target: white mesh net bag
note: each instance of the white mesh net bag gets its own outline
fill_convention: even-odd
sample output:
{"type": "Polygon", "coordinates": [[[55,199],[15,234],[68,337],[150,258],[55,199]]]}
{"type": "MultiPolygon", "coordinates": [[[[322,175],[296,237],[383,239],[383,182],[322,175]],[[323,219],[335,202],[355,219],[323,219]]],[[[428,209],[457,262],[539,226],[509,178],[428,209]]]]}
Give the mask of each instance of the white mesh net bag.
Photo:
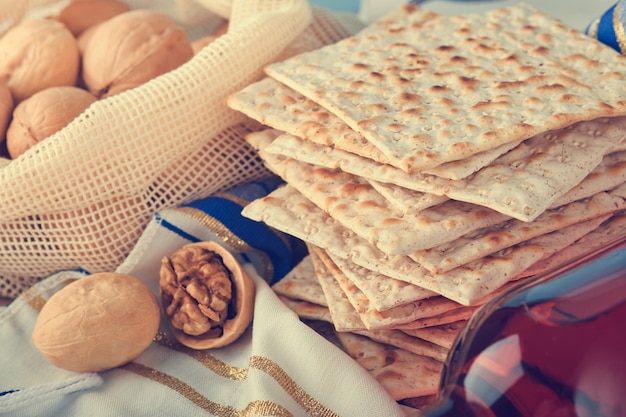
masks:
{"type": "MultiPolygon", "coordinates": [[[[243,140],[244,134],[259,127],[255,123],[224,105],[226,96],[261,78],[263,67],[270,62],[344,38],[360,28],[356,18],[310,7],[306,0],[127,0],[129,7],[152,9],[166,13],[186,29],[190,41],[210,34],[226,19],[229,24],[229,31],[204,48],[185,64],[138,87],[96,102],[62,130],[44,140],[14,160],[0,159],[0,296],[12,298],[41,278],[59,270],[81,267],[91,272],[113,270],[129,253],[155,211],[189,202],[249,181],[265,178],[270,175],[254,151],[243,140]]],[[[0,31],[5,31],[23,19],[54,14],[69,1],[55,0],[0,2],[0,31]]]]}

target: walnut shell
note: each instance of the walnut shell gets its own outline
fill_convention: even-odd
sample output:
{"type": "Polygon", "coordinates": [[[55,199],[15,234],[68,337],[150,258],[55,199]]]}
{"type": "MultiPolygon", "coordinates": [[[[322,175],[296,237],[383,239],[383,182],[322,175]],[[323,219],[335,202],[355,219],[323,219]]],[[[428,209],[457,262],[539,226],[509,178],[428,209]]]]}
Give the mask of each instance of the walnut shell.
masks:
{"type": "Polygon", "coordinates": [[[98,97],[107,97],[138,86],[158,76],[175,69],[193,57],[193,51],[184,29],[176,24],[169,16],[155,11],[139,9],[120,14],[98,25],[85,46],[82,63],[82,77],[88,89],[98,97]]]}
{"type": "Polygon", "coordinates": [[[245,332],[252,320],[254,307],[255,290],[254,283],[243,268],[230,252],[215,242],[200,242],[183,246],[169,257],[163,257],[160,273],[161,306],[169,321],[170,327],[178,341],[187,346],[196,349],[206,349],[222,347],[234,342],[245,332]]]}
{"type": "Polygon", "coordinates": [[[62,129],[90,106],[93,102],[97,101],[96,97],[88,91],[72,86],[46,88],[18,104],[13,111],[13,118],[6,133],[6,142],[10,158],[16,158],[37,143],[62,129]]]}
{"type": "Polygon", "coordinates": [[[76,84],[80,63],[80,56],[76,39],[68,29],[60,22],[48,19],[31,19],[24,21],[7,31],[0,39],[0,78],[6,80],[15,101],[19,102],[44,89],[55,86],[72,86],[76,84]]]}
{"type": "MultiPolygon", "coordinates": [[[[88,28],[80,34],[77,38],[78,48],[82,57],[84,55],[87,45],[93,34],[102,23],[98,23],[88,28]]],[[[81,69],[82,71],[82,66],[81,69]]],[[[81,81],[83,80],[78,80],[81,81]]]]}
{"type": "Polygon", "coordinates": [[[105,21],[115,16],[131,10],[127,4],[117,0],[73,0],[70,4],[65,7],[61,11],[55,18],[62,23],[77,37],[88,28],[94,25],[105,21]]]}
{"type": "Polygon", "coordinates": [[[75,372],[97,372],[117,367],[134,359],[148,347],[157,333],[160,321],[160,310],[156,295],[142,282],[133,276],[117,273],[104,272],[90,275],[73,282],[53,295],[45,304],[38,317],[32,335],[32,340],[37,348],[49,362],[58,367],[75,372]]]}

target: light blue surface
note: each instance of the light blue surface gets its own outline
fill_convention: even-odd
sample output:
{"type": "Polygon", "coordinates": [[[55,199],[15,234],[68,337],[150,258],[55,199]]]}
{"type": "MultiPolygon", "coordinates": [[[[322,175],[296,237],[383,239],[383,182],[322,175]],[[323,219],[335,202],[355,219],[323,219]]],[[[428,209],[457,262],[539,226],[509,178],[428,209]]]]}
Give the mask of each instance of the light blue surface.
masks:
{"type": "MultiPolygon", "coordinates": [[[[600,16],[610,7],[615,4],[617,0],[524,0],[524,2],[536,7],[552,16],[560,19],[571,26],[582,31],[586,28],[591,21],[600,16]]],[[[364,22],[371,22],[403,3],[403,0],[309,0],[310,3],[334,10],[357,13],[364,22]]],[[[437,0],[426,3],[424,7],[438,13],[446,15],[482,12],[496,8],[507,7],[520,3],[521,0],[477,1],[461,1],[437,0]]]]}
{"type": "Polygon", "coordinates": [[[309,3],[315,5],[329,9],[334,10],[350,12],[357,13],[359,10],[360,0],[309,0],[309,3]]]}

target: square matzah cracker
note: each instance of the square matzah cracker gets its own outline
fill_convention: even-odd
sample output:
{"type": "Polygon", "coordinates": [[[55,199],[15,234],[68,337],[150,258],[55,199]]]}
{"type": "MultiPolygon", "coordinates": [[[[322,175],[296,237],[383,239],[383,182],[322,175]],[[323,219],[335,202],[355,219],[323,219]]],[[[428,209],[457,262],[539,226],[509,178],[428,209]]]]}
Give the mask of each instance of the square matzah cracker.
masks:
{"type": "Polygon", "coordinates": [[[606,246],[620,239],[626,238],[626,213],[618,213],[597,228],[566,247],[539,261],[518,277],[521,278],[532,276],[542,273],[574,261],[579,257],[606,246]]]}
{"type": "Polygon", "coordinates": [[[405,329],[404,332],[410,335],[439,345],[446,348],[451,349],[457,337],[466,326],[467,322],[463,320],[439,326],[433,326],[428,328],[414,329],[405,329]]]}
{"type": "MultiPolygon", "coordinates": [[[[443,363],[446,359],[449,349],[425,339],[420,338],[411,335],[401,330],[391,329],[383,330],[359,330],[352,332],[364,336],[374,341],[392,346],[423,356],[434,359],[443,363]]],[[[413,329],[408,330],[413,332],[413,329]]]]}
{"type": "Polygon", "coordinates": [[[327,306],[325,297],[317,279],[313,265],[309,255],[307,255],[286,275],[272,286],[272,289],[278,294],[282,296],[324,306],[327,306]]]}
{"type": "Polygon", "coordinates": [[[441,16],[425,19],[420,9],[414,9],[407,22],[399,26],[383,26],[365,31],[334,44],[268,66],[265,73],[313,100],[338,116],[377,147],[397,166],[410,173],[426,169],[550,130],[560,129],[579,121],[626,114],[626,98],[623,87],[626,76],[626,57],[595,40],[526,4],[461,16],[441,16]]]}
{"type": "Polygon", "coordinates": [[[337,170],[333,170],[278,156],[260,152],[268,166],[288,183],[336,220],[387,254],[393,255],[400,254],[405,255],[421,249],[427,249],[454,239],[482,227],[492,226],[509,218],[484,207],[453,200],[448,200],[434,207],[404,214],[389,205],[386,198],[379,193],[363,178],[337,170]]]}
{"type": "Polygon", "coordinates": [[[492,164],[463,180],[449,180],[421,173],[411,175],[389,165],[379,164],[351,153],[318,145],[287,134],[280,135],[264,147],[263,152],[281,155],[312,164],[335,168],[372,180],[393,184],[421,192],[447,196],[453,199],[484,206],[523,221],[533,220],[570,190],[581,183],[596,168],[601,164],[604,156],[623,148],[626,136],[626,117],[613,117],[581,122],[559,131],[545,132],[524,141],[517,147],[496,159],[492,164]]]}
{"type": "Polygon", "coordinates": [[[491,227],[479,229],[452,241],[447,242],[434,248],[417,251],[409,256],[432,273],[442,273],[453,269],[464,264],[481,258],[495,252],[539,236],[553,232],[563,233],[567,227],[592,219],[601,218],[606,215],[610,215],[624,206],[623,202],[621,207],[616,204],[620,199],[601,192],[588,199],[570,203],[558,209],[546,211],[533,222],[527,223],[516,220],[510,220],[491,227]]]}
{"type": "Polygon", "coordinates": [[[404,304],[422,300],[435,296],[435,293],[404,281],[398,280],[357,265],[347,259],[340,257],[328,252],[325,252],[333,262],[355,286],[361,290],[368,298],[371,305],[378,311],[384,311],[397,306],[404,304]]]}
{"type": "Polygon", "coordinates": [[[440,315],[438,316],[420,319],[398,328],[404,330],[422,329],[452,323],[463,320],[464,321],[469,320],[474,313],[480,306],[475,306],[471,307],[462,307],[440,315]]]}
{"type": "Polygon", "coordinates": [[[265,125],[317,143],[321,145],[334,147],[366,157],[380,163],[389,163],[388,158],[373,145],[333,114],[322,107],[293,90],[269,77],[246,87],[242,90],[228,97],[227,103],[230,108],[241,112],[265,125]]]}
{"type": "Polygon", "coordinates": [[[336,332],[349,355],[368,371],[388,392],[392,398],[397,400],[409,397],[431,395],[436,393],[442,369],[442,363],[429,358],[388,345],[375,342],[366,337],[348,332],[336,332]],[[391,362],[389,358],[395,358],[391,362]]]}
{"type": "MultiPolygon", "coordinates": [[[[343,302],[348,301],[353,309],[359,314],[363,323],[369,329],[387,329],[396,327],[401,324],[405,324],[421,318],[436,316],[460,307],[459,304],[440,296],[411,303],[407,303],[382,312],[375,310],[371,305],[368,298],[344,275],[323,250],[310,245],[309,247],[313,256],[313,263],[322,262],[324,272],[333,279],[335,284],[331,284],[334,288],[332,297],[343,302]]],[[[322,282],[325,278],[318,274],[318,278],[323,288],[326,284],[322,282]]],[[[331,300],[327,297],[328,304],[332,311],[331,300]]]]}
{"type": "MultiPolygon", "coordinates": [[[[228,106],[267,126],[316,143],[356,154],[382,164],[391,164],[395,161],[390,161],[379,149],[349,126],[342,120],[321,106],[292,89],[268,77],[260,81],[252,84],[228,97],[227,102],[228,106]]],[[[520,142],[511,142],[490,150],[484,151],[458,161],[452,161],[433,168],[424,172],[433,175],[451,179],[463,179],[489,163],[515,146],[520,142]]]]}
{"type": "MultiPolygon", "coordinates": [[[[430,249],[450,242],[476,230],[508,220],[503,236],[490,235],[484,248],[493,247],[493,252],[476,252],[472,260],[479,258],[527,239],[524,235],[535,233],[533,237],[617,209],[616,202],[621,199],[595,196],[598,201],[571,203],[562,208],[544,212],[532,222],[522,222],[478,206],[453,200],[448,200],[434,207],[399,214],[387,204],[387,200],[362,178],[345,172],[318,167],[291,159],[260,152],[270,168],[319,207],[342,224],[386,253],[408,255],[418,250],[430,249]],[[505,245],[507,240],[512,243],[496,248],[498,244],[505,245]]],[[[448,255],[457,263],[449,266],[448,270],[467,262],[467,256],[448,255]]],[[[415,259],[426,267],[425,258],[415,259]]],[[[433,266],[435,272],[443,272],[439,267],[433,266]]],[[[449,246],[442,252],[449,252],[449,246]]]]}
{"type": "Polygon", "coordinates": [[[544,256],[544,249],[538,245],[523,245],[510,250],[506,250],[443,274],[433,275],[407,256],[388,256],[337,222],[288,184],[275,190],[265,197],[255,200],[243,208],[242,215],[257,221],[262,221],[272,227],[347,259],[363,267],[397,279],[405,281],[432,291],[461,304],[468,305],[477,303],[544,256]]]}
{"type": "Polygon", "coordinates": [[[380,182],[375,180],[367,180],[376,191],[386,198],[390,205],[398,209],[404,213],[421,210],[435,206],[449,200],[447,196],[421,192],[409,189],[392,184],[380,182]]]}

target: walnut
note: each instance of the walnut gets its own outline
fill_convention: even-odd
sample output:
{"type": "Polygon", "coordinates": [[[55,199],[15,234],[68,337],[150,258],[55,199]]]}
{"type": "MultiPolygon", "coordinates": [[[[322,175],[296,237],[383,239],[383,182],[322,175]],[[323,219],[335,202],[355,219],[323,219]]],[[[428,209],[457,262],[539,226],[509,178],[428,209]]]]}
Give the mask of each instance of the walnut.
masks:
{"type": "Polygon", "coordinates": [[[76,84],[80,65],[78,42],[69,30],[60,22],[48,19],[27,19],[7,31],[0,39],[0,78],[6,80],[15,101],[17,103],[46,88],[56,86],[71,86],[76,84]]]}
{"type": "Polygon", "coordinates": [[[82,64],[82,78],[89,91],[100,98],[108,97],[136,87],[177,68],[193,57],[193,51],[184,29],[168,16],[157,11],[138,9],[122,13],[94,26],[94,32],[90,33],[87,40],[82,39],[80,47],[83,51],[82,64]]]}
{"type": "Polygon", "coordinates": [[[254,304],[254,283],[230,252],[214,242],[201,242],[183,246],[169,257],[163,257],[160,273],[161,304],[176,338],[186,346],[197,349],[204,349],[220,347],[234,342],[246,330],[252,319],[254,304]]]}
{"type": "Polygon", "coordinates": [[[62,23],[77,37],[90,27],[105,21],[117,15],[131,10],[129,6],[121,1],[115,0],[73,0],[66,6],[61,11],[58,15],[54,18],[62,23]]]}
{"type": "Polygon", "coordinates": [[[47,138],[62,129],[82,113],[98,99],[89,92],[80,88],[72,86],[47,87],[19,103],[14,109],[12,119],[6,132],[6,142],[9,154],[14,159],[39,142],[47,138]]]}
{"type": "Polygon", "coordinates": [[[136,277],[126,274],[110,272],[103,272],[90,275],[73,282],[54,294],[44,305],[38,316],[32,335],[33,343],[46,359],[55,366],[75,372],[97,372],[120,366],[136,358],[150,345],[159,328],[160,318],[160,310],[157,298],[150,288],[136,277]]]}

